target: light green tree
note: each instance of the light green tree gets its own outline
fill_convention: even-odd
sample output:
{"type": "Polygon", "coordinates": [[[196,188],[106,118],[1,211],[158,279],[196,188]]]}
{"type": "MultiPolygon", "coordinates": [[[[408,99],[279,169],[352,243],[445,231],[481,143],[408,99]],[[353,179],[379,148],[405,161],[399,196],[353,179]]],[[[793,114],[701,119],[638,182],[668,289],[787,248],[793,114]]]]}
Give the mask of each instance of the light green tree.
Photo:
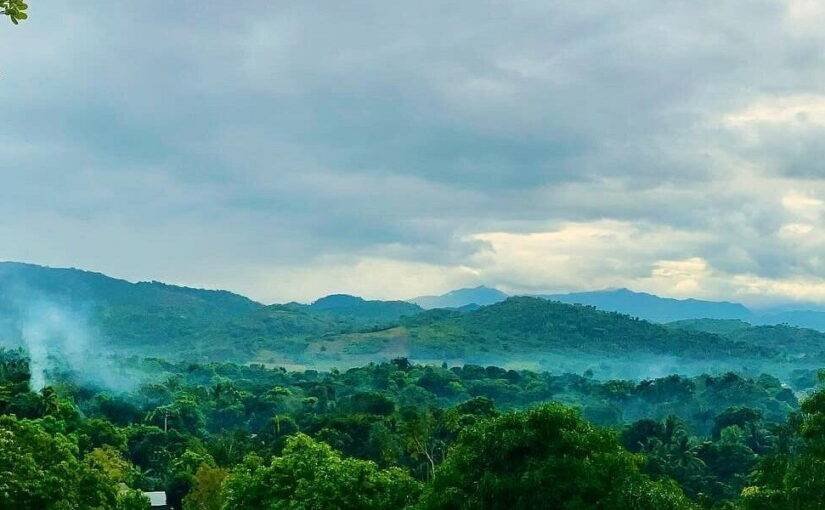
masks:
{"type": "Polygon", "coordinates": [[[27,19],[27,15],[26,11],[29,6],[22,0],[0,0],[0,7],[4,15],[8,16],[12,23],[18,24],[20,20],[23,20],[27,19]]]}
{"type": "Polygon", "coordinates": [[[101,462],[102,452],[93,453],[84,461],[80,459],[76,443],[67,435],[48,432],[35,421],[19,420],[12,416],[1,416],[0,424],[0,510],[25,509],[57,510],[80,509],[117,510],[135,507],[136,497],[118,478],[124,477],[129,464],[106,459],[105,465],[101,462]]]}
{"type": "Polygon", "coordinates": [[[186,496],[183,500],[183,510],[222,510],[224,502],[222,492],[222,485],[228,474],[227,470],[204,463],[198,469],[195,475],[193,488],[186,496]]]}
{"type": "Polygon", "coordinates": [[[288,439],[282,456],[272,458],[269,464],[264,463],[259,457],[251,456],[233,471],[224,484],[225,510],[238,510],[254,508],[304,510],[318,510],[334,508],[340,510],[398,510],[416,502],[421,491],[420,484],[399,468],[379,469],[375,463],[356,459],[344,458],[327,444],[316,441],[304,434],[296,434],[288,439]]]}

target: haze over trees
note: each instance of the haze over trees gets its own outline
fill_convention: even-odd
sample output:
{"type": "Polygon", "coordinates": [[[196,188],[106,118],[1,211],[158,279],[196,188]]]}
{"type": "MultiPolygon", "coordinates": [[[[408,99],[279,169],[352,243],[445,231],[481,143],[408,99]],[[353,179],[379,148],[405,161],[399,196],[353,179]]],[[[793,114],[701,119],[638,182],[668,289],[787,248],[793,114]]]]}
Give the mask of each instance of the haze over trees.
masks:
{"type": "Polygon", "coordinates": [[[262,508],[351,509],[561,508],[566,509],[814,509],[825,493],[819,480],[825,461],[820,428],[823,410],[818,368],[823,364],[823,333],[784,325],[754,326],[740,320],[694,319],[661,325],[609,311],[534,297],[512,297],[484,306],[427,310],[405,301],[372,301],[349,295],[332,295],[307,304],[264,305],[229,292],[193,289],[152,282],[135,284],[93,273],[0,263],[0,501],[0,508],[146,509],[145,491],[164,491],[173,508],[223,510],[262,508]],[[625,363],[625,374],[616,376],[618,363],[625,363]]]}
{"type": "Polygon", "coordinates": [[[817,444],[820,389],[799,404],[794,393],[773,377],[746,378],[736,374],[687,378],[675,376],[643,381],[600,381],[580,375],[539,373],[478,366],[448,367],[415,365],[404,359],[343,371],[288,371],[255,365],[170,363],[158,359],[130,358],[120,368],[143,382],[126,391],[79,383],[71,374],[55,374],[40,392],[29,391],[29,361],[22,351],[0,350],[0,467],[7,475],[0,483],[6,508],[146,508],[139,491],[164,490],[175,508],[246,509],[297,505],[301,508],[608,508],[613,509],[780,508],[797,495],[799,483],[815,493],[807,467],[823,461],[817,444]],[[58,491],[50,481],[63,480],[58,491]]]}
{"type": "MultiPolygon", "coordinates": [[[[403,356],[418,362],[490,364],[542,370],[591,371],[599,377],[658,376],[673,372],[688,374],[734,370],[786,375],[795,370],[813,370],[821,366],[825,333],[783,325],[755,326],[745,323],[688,322],[662,325],[589,306],[562,303],[534,297],[513,297],[485,306],[427,310],[406,301],[372,301],[345,295],[327,296],[309,304],[292,303],[265,305],[230,292],[187,288],[155,282],[132,283],[89,272],[2,262],[0,266],[0,330],[7,346],[26,346],[31,352],[36,382],[44,369],[60,363],[56,351],[73,358],[72,363],[103,362],[108,355],[158,356],[172,360],[253,362],[304,368],[346,368],[403,356]],[[102,355],[93,360],[76,353],[92,348],[102,355]],[[711,327],[715,324],[732,324],[736,327],[711,327]]],[[[100,372],[92,366],[88,372],[100,372]]]]}

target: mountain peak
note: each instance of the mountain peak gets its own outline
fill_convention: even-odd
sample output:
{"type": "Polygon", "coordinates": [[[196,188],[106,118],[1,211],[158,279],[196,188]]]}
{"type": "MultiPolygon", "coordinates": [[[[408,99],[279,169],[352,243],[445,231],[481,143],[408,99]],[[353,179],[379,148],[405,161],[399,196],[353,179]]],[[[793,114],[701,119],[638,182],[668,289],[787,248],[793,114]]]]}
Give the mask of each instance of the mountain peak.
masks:
{"type": "Polygon", "coordinates": [[[466,288],[456,289],[441,295],[422,296],[411,299],[410,301],[426,309],[439,308],[458,308],[473,304],[483,306],[493,304],[507,299],[508,295],[500,290],[482,285],[472,288],[466,288]]]}

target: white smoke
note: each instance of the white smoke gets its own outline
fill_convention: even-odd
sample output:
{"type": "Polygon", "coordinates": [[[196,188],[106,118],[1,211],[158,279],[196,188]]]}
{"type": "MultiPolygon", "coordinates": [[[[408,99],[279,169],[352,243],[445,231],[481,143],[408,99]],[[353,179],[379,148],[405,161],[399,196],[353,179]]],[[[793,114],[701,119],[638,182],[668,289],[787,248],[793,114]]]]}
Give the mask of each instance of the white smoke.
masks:
{"type": "Polygon", "coordinates": [[[121,357],[116,355],[106,338],[95,325],[95,307],[93,303],[84,301],[73,301],[70,297],[54,298],[41,290],[33,288],[22,282],[12,282],[0,287],[0,347],[12,348],[23,347],[29,356],[31,390],[37,391],[58,381],[69,381],[80,384],[98,386],[115,391],[130,391],[140,382],[140,378],[124,368],[121,357]]]}
{"type": "Polygon", "coordinates": [[[48,382],[48,372],[59,364],[73,370],[78,370],[88,365],[93,356],[89,348],[91,344],[88,324],[83,316],[52,303],[39,301],[27,304],[22,311],[20,330],[21,339],[28,352],[30,359],[31,380],[30,384],[32,391],[40,391],[48,382]]]}

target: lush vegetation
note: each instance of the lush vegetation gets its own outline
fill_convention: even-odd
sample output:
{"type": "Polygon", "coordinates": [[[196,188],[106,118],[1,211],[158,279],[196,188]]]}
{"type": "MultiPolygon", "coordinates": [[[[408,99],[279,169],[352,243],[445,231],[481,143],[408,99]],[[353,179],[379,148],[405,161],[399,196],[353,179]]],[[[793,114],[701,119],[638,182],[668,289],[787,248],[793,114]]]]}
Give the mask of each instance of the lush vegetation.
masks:
{"type": "Polygon", "coordinates": [[[764,372],[785,376],[797,369],[815,369],[825,363],[821,346],[825,333],[785,326],[752,327],[737,321],[696,321],[665,326],[589,306],[565,304],[538,298],[516,297],[490,305],[423,311],[418,305],[400,301],[368,301],[354,296],[332,295],[310,304],[289,303],[266,306],[230,292],[186,288],[151,282],[134,284],[95,273],[0,262],[0,340],[4,346],[24,346],[36,354],[31,337],[49,325],[48,342],[61,343],[61,336],[83,336],[88,348],[102,354],[131,355],[197,362],[223,361],[264,363],[270,366],[324,369],[351,367],[403,357],[424,363],[466,363],[570,372],[594,371],[598,377],[651,377],[676,372],[684,374],[717,373],[731,370],[753,374],[764,372]]]}
{"type": "Polygon", "coordinates": [[[417,345],[434,350],[438,354],[457,350],[471,351],[484,350],[502,352],[517,350],[524,352],[548,350],[581,350],[601,354],[612,354],[639,351],[657,354],[671,354],[696,357],[719,356],[773,355],[769,349],[755,349],[743,343],[734,343],[706,333],[664,328],[658,325],[617,313],[600,311],[591,306],[571,305],[529,297],[514,297],[502,302],[465,313],[455,311],[437,310],[402,319],[402,326],[408,328],[410,337],[416,340],[417,345]]]}
{"type": "Polygon", "coordinates": [[[785,324],[755,326],[743,321],[733,320],[695,319],[674,322],[667,325],[673,328],[682,330],[706,332],[718,335],[733,341],[757,347],[778,350],[790,358],[801,360],[808,358],[819,360],[825,356],[825,333],[811,329],[793,327],[785,324]]]}
{"type": "Polygon", "coordinates": [[[822,333],[785,326],[753,326],[739,321],[697,320],[661,325],[589,307],[520,296],[486,306],[426,310],[405,302],[368,301],[348,295],[329,296],[310,304],[263,305],[234,294],[149,283],[134,284],[91,273],[0,263],[0,351],[0,508],[87,509],[145,509],[144,491],[165,491],[173,508],[223,510],[259,508],[344,509],[564,508],[569,509],[795,509],[816,508],[825,498],[825,393],[818,389],[818,368],[822,363],[822,333]],[[606,377],[618,362],[625,363],[629,377],[606,377]]]}
{"type": "Polygon", "coordinates": [[[49,373],[51,384],[36,393],[29,390],[29,362],[22,350],[0,352],[0,508],[146,508],[139,491],[165,490],[175,508],[198,509],[295,508],[525,508],[529,507],[631,509],[646,508],[788,508],[799,484],[814,492],[807,470],[825,462],[825,448],[820,447],[823,393],[815,392],[800,406],[793,392],[771,376],[751,378],[731,373],[719,376],[670,377],[641,381],[599,381],[587,376],[543,373],[471,365],[455,367],[414,365],[403,359],[341,371],[288,371],[259,365],[171,363],[156,359],[130,358],[119,368],[141,383],[124,392],[79,383],[75,373],[49,373]]]}

